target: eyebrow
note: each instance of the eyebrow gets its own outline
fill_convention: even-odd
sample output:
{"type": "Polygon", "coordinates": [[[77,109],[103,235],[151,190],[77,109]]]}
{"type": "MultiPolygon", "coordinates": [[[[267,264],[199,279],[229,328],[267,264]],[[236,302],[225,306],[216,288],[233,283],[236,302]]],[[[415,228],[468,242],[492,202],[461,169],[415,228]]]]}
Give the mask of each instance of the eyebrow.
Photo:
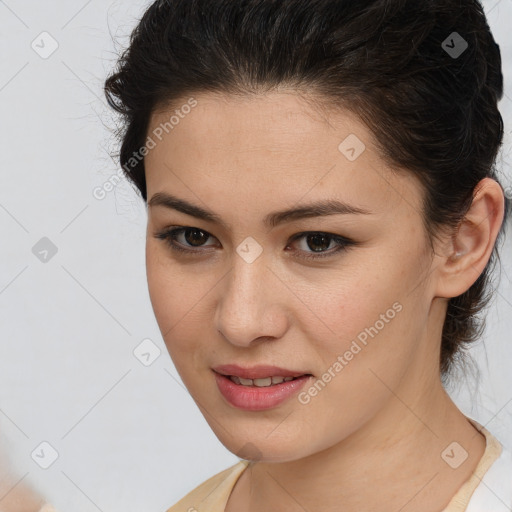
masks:
{"type": "MultiPolygon", "coordinates": [[[[342,214],[359,214],[368,215],[373,212],[334,200],[322,200],[312,203],[306,204],[290,209],[269,213],[263,220],[264,225],[272,228],[284,223],[298,220],[308,218],[342,214]]],[[[167,193],[159,192],[153,195],[148,203],[149,207],[161,206],[166,208],[175,210],[202,220],[218,224],[228,229],[228,225],[215,213],[167,193]]]]}

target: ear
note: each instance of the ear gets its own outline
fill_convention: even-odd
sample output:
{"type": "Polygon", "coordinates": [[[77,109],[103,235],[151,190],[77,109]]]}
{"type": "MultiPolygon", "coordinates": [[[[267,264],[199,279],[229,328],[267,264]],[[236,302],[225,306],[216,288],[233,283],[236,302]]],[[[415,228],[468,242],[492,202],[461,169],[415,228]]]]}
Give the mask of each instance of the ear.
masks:
{"type": "Polygon", "coordinates": [[[468,290],[482,273],[492,253],[504,216],[505,199],[501,186],[494,180],[490,178],[485,178],[479,182],[474,191],[472,205],[450,240],[444,247],[443,254],[437,255],[435,292],[436,297],[450,298],[458,296],[468,290]]]}

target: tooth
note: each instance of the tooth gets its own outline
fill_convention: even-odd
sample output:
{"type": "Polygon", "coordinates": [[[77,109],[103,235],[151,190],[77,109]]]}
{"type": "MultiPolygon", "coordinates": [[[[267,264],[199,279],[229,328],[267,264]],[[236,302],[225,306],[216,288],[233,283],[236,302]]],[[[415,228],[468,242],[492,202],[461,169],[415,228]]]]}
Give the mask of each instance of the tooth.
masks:
{"type": "Polygon", "coordinates": [[[253,381],[255,386],[264,387],[270,386],[272,384],[272,380],[271,377],[266,378],[254,379],[254,381],[253,381]]]}
{"type": "Polygon", "coordinates": [[[246,386],[265,387],[278,384],[289,381],[294,380],[294,377],[290,377],[274,376],[265,378],[255,379],[246,379],[241,377],[235,376],[230,376],[230,379],[237,384],[246,386]]]}

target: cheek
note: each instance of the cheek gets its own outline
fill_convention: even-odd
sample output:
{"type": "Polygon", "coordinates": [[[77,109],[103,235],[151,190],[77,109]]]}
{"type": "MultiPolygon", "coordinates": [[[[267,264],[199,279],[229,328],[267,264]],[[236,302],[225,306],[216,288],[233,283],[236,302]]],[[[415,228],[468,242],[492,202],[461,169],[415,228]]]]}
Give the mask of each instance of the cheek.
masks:
{"type": "Polygon", "coordinates": [[[188,281],[187,275],[180,271],[180,267],[162,253],[163,251],[152,242],[148,242],[146,250],[146,270],[149,294],[156,319],[158,323],[163,337],[166,342],[168,338],[172,338],[181,321],[187,316],[187,312],[191,309],[201,292],[197,283],[188,281]]]}
{"type": "Polygon", "coordinates": [[[400,303],[404,300],[403,290],[397,285],[393,268],[388,266],[385,273],[371,261],[360,261],[355,264],[327,272],[325,274],[296,283],[291,288],[298,300],[293,300],[297,308],[296,320],[302,323],[311,340],[318,343],[318,348],[323,347],[323,352],[339,354],[349,349],[352,340],[357,339],[364,343],[370,332],[375,332],[374,325],[380,333],[385,331],[392,322],[396,323],[397,309],[401,309],[400,303]]]}
{"type": "MultiPolygon", "coordinates": [[[[370,369],[391,384],[405,371],[417,348],[417,343],[427,322],[430,303],[425,285],[417,286],[420,281],[419,257],[406,261],[397,258],[390,249],[388,257],[374,258],[372,262],[361,258],[357,266],[346,269],[325,282],[317,282],[314,287],[309,289],[309,297],[303,289],[301,294],[308,299],[302,326],[323,364],[322,372],[324,381],[333,382],[332,388],[344,394],[347,389],[351,389],[350,394],[364,400],[358,392],[373,387],[377,381],[370,369]]],[[[341,397],[335,391],[336,401],[341,397]]]]}
{"type": "Polygon", "coordinates": [[[403,299],[395,300],[400,294],[394,291],[390,293],[383,289],[374,289],[370,297],[362,291],[339,295],[338,299],[325,304],[324,315],[331,318],[330,328],[336,333],[314,337],[312,332],[309,339],[314,340],[314,349],[323,363],[317,367],[316,380],[299,395],[300,410],[303,418],[312,423],[319,422],[332,425],[318,442],[323,446],[336,442],[338,438],[347,436],[359,428],[374,415],[390,397],[389,388],[394,388],[406,371],[414,355],[414,346],[407,328],[408,307],[403,299]]]}
{"type": "Polygon", "coordinates": [[[208,320],[207,315],[211,314],[209,303],[210,293],[214,294],[214,287],[219,278],[207,272],[200,276],[196,272],[187,270],[186,266],[180,265],[174,261],[155,243],[148,241],[146,248],[146,270],[149,294],[155,317],[170,355],[177,368],[184,363],[199,367],[201,348],[205,346],[204,337],[210,335],[207,331],[206,327],[208,320]]]}

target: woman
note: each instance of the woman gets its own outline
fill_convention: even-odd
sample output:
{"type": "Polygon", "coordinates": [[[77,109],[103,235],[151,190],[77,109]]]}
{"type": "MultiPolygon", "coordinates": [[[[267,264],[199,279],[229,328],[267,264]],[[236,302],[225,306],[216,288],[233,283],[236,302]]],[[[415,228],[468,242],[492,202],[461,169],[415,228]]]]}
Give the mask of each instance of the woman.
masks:
{"type": "Polygon", "coordinates": [[[489,431],[459,410],[442,387],[452,368],[483,327],[476,317],[488,298],[490,272],[496,257],[508,205],[493,165],[503,137],[503,122],[496,104],[503,94],[500,51],[490,32],[481,5],[475,0],[365,0],[171,0],[152,3],[133,33],[130,45],[104,86],[110,105],[125,117],[119,162],[148,207],[146,258],[149,291],[156,318],[178,373],[219,440],[242,460],[192,491],[168,511],[242,512],[319,510],[323,512],[375,510],[408,512],[509,510],[512,505],[512,456],[489,431]]]}

